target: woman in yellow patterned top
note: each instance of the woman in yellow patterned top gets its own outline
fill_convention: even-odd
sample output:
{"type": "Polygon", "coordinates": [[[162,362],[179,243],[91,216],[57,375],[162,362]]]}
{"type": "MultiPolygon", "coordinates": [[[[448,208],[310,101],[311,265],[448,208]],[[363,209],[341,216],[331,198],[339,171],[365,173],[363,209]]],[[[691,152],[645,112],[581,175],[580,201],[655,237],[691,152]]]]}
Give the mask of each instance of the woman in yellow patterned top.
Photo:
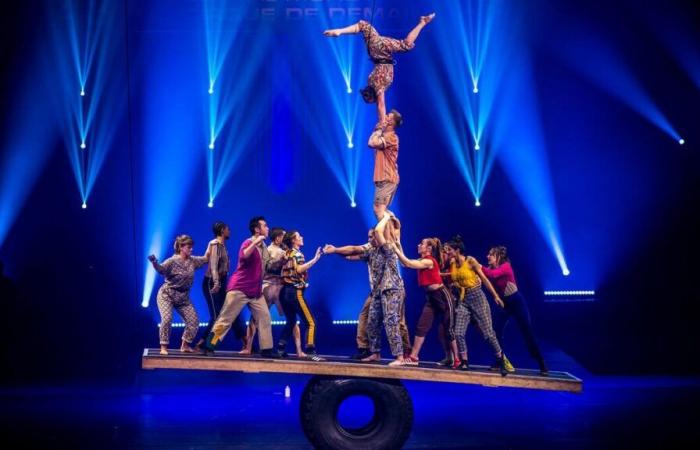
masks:
{"type": "Polygon", "coordinates": [[[282,268],[281,274],[283,285],[280,295],[280,299],[285,316],[286,322],[278,343],[278,351],[282,357],[287,357],[286,346],[296,324],[298,315],[306,329],[306,339],[305,352],[296,356],[305,357],[315,361],[324,360],[317,355],[315,345],[315,336],[316,326],[315,319],[310,310],[303,293],[308,285],[308,271],[320,258],[322,254],[320,246],[316,251],[314,258],[306,262],[303,254],[300,250],[304,243],[303,237],[296,229],[286,233],[283,242],[287,249],[286,256],[287,261],[282,268]]]}
{"type": "Polygon", "coordinates": [[[453,238],[444,245],[450,262],[448,275],[451,279],[453,291],[457,300],[457,304],[455,308],[455,333],[460,356],[462,362],[458,368],[462,370],[469,370],[467,349],[465,336],[470,320],[474,319],[484,338],[491,347],[498,360],[502,358],[504,371],[508,369],[509,364],[502,351],[493,328],[491,312],[487,299],[482,289],[482,285],[486,287],[493,296],[495,302],[502,307],[503,303],[495,290],[474,259],[465,255],[464,245],[459,235],[453,238]]]}

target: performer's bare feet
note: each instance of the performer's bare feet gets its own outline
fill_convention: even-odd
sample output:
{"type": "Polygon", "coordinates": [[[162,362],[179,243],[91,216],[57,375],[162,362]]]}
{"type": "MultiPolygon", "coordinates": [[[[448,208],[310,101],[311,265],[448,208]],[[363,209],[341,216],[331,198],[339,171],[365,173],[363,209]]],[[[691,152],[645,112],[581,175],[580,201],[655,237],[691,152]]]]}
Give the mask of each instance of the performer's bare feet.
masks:
{"type": "Polygon", "coordinates": [[[395,360],[389,363],[388,366],[403,366],[407,365],[405,359],[402,357],[404,356],[398,356],[395,360]]]}
{"type": "Polygon", "coordinates": [[[308,356],[305,352],[301,351],[298,351],[297,353],[297,357],[300,358],[307,358],[308,356]]]}
{"type": "Polygon", "coordinates": [[[341,35],[340,31],[336,29],[328,29],[330,30],[326,30],[323,32],[324,36],[331,37],[337,37],[341,35]]]}
{"type": "Polygon", "coordinates": [[[244,355],[250,355],[252,354],[252,350],[249,348],[244,348],[238,352],[239,354],[244,355]]]}
{"type": "Polygon", "coordinates": [[[434,12],[426,16],[421,16],[420,19],[421,22],[427,25],[429,23],[433,20],[436,15],[434,12]]]}
{"type": "Polygon", "coordinates": [[[183,343],[180,348],[180,351],[184,353],[195,353],[195,350],[187,344],[183,343]]]}
{"type": "Polygon", "coordinates": [[[377,353],[372,353],[371,355],[365,358],[361,359],[362,362],[370,362],[379,361],[381,358],[379,354],[377,353]]]}
{"type": "Polygon", "coordinates": [[[166,347],[161,346],[160,353],[160,355],[168,355],[168,351],[166,347]]]}

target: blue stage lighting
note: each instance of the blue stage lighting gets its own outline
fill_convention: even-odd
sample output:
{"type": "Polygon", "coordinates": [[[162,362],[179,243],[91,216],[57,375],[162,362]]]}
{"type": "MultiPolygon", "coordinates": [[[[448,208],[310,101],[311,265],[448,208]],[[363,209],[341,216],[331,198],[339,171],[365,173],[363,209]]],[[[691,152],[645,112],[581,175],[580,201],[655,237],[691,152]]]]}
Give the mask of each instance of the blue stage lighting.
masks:
{"type": "Polygon", "coordinates": [[[86,209],[87,207],[86,203],[84,201],[82,204],[82,209],[86,209]]]}
{"type": "Polygon", "coordinates": [[[86,146],[85,142],[81,142],[80,147],[81,149],[85,149],[86,147],[86,146]]]}
{"type": "Polygon", "coordinates": [[[678,142],[680,145],[684,145],[685,144],[685,140],[681,138],[681,139],[678,140],[678,142]]]}
{"type": "Polygon", "coordinates": [[[209,147],[209,149],[213,150],[214,148],[214,141],[213,141],[211,142],[210,143],[208,147],[209,147]]]}
{"type": "Polygon", "coordinates": [[[479,90],[476,84],[474,84],[473,90],[473,94],[474,92],[475,94],[479,92],[479,90]]]}
{"type": "Polygon", "coordinates": [[[354,145],[352,141],[349,141],[347,145],[348,148],[354,148],[354,145]]]}
{"type": "Polygon", "coordinates": [[[351,93],[353,92],[351,87],[349,86],[347,86],[347,90],[345,91],[349,94],[353,94],[351,93]]]}
{"type": "Polygon", "coordinates": [[[81,89],[80,96],[85,96],[85,91],[81,89]]]}
{"type": "Polygon", "coordinates": [[[351,207],[354,208],[357,206],[356,202],[353,200],[351,203],[351,207]]]}
{"type": "Polygon", "coordinates": [[[570,274],[570,270],[569,272],[568,268],[564,268],[562,272],[564,276],[569,276],[570,274]]]}
{"type": "Polygon", "coordinates": [[[479,200],[477,199],[476,198],[475,205],[476,206],[478,207],[481,206],[481,204],[479,200]]]}
{"type": "Polygon", "coordinates": [[[475,144],[474,149],[476,150],[480,150],[480,147],[478,142],[476,143],[475,144]]]}
{"type": "Polygon", "coordinates": [[[208,203],[208,207],[211,208],[213,208],[214,205],[212,200],[211,199],[208,203]]]}

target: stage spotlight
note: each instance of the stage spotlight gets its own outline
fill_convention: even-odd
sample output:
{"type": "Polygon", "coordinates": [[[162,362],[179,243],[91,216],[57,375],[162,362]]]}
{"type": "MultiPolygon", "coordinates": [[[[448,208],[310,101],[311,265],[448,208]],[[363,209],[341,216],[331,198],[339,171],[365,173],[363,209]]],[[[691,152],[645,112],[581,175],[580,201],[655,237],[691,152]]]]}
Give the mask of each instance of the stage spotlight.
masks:
{"type": "Polygon", "coordinates": [[[481,206],[481,204],[479,200],[477,199],[475,202],[475,206],[477,207],[481,206]]]}
{"type": "Polygon", "coordinates": [[[85,96],[85,91],[81,89],[80,96],[85,96]]]}
{"type": "Polygon", "coordinates": [[[477,150],[481,149],[480,148],[478,141],[477,143],[475,143],[474,149],[477,150]]]}
{"type": "Polygon", "coordinates": [[[213,141],[211,142],[210,143],[208,147],[209,147],[209,149],[213,150],[214,148],[214,141],[213,141]]]}
{"type": "Polygon", "coordinates": [[[357,206],[355,201],[353,200],[351,203],[351,207],[354,208],[357,206]]]}
{"type": "Polygon", "coordinates": [[[208,203],[208,207],[211,208],[213,208],[214,205],[212,200],[211,199],[208,203]]]}
{"type": "Polygon", "coordinates": [[[83,208],[81,209],[86,209],[87,207],[86,203],[84,202],[83,202],[81,207],[83,208]]]}
{"type": "Polygon", "coordinates": [[[569,276],[570,274],[570,272],[568,268],[564,268],[562,272],[564,276],[569,276]]]}
{"type": "Polygon", "coordinates": [[[475,94],[479,92],[478,87],[475,85],[473,89],[473,93],[475,93],[475,94]]]}
{"type": "Polygon", "coordinates": [[[80,147],[81,149],[85,149],[86,147],[86,146],[85,142],[81,142],[80,147]]]}
{"type": "Polygon", "coordinates": [[[351,87],[349,86],[348,85],[346,93],[347,92],[349,94],[351,94],[353,92],[351,87]]]}
{"type": "Polygon", "coordinates": [[[350,148],[354,148],[354,144],[350,141],[349,143],[348,141],[347,147],[350,148]]]}
{"type": "Polygon", "coordinates": [[[680,138],[678,142],[680,145],[684,145],[685,144],[685,140],[681,138],[681,140],[680,138]]]}

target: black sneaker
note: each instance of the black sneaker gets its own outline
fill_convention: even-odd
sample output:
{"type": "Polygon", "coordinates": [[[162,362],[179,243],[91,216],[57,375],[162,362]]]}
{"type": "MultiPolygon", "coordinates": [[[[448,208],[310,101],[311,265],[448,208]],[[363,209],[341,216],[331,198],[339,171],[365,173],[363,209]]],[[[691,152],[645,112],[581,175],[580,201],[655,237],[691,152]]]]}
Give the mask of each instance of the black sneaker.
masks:
{"type": "Polygon", "coordinates": [[[462,360],[458,366],[455,368],[458,370],[466,371],[470,370],[470,367],[468,361],[464,360],[462,360]]]}
{"type": "Polygon", "coordinates": [[[280,353],[279,351],[271,349],[265,349],[260,351],[260,356],[264,358],[268,358],[275,359],[283,357],[280,353]]]}
{"type": "Polygon", "coordinates": [[[371,354],[368,348],[358,348],[357,352],[353,355],[352,354],[351,359],[356,360],[360,360],[367,357],[371,354]]]}

